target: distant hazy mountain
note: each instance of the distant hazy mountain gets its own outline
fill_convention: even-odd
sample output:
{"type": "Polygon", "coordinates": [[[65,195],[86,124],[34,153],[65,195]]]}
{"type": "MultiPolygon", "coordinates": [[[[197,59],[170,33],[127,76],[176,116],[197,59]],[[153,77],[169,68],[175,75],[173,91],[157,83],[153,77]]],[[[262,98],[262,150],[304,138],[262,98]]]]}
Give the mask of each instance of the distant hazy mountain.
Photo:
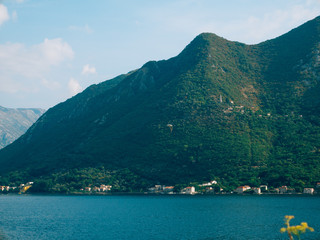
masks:
{"type": "Polygon", "coordinates": [[[16,109],[6,108],[0,106],[0,149],[6,146],[14,141],[19,137],[26,132],[29,127],[46,111],[42,109],[26,109],[20,108],[16,109]]]}
{"type": "Polygon", "coordinates": [[[72,98],[48,110],[26,133],[11,145],[0,151],[0,174],[2,175],[19,170],[20,178],[39,179],[50,179],[50,187],[59,174],[63,176],[60,185],[68,182],[79,183],[78,178],[88,176],[83,183],[88,184],[106,178],[106,172],[123,171],[127,173],[115,176],[114,181],[119,184],[119,178],[133,177],[124,181],[127,189],[133,188],[141,183],[155,183],[174,184],[217,179],[225,185],[233,187],[242,184],[258,185],[265,182],[272,186],[287,185],[297,187],[311,186],[314,182],[320,180],[320,16],[280,37],[255,45],[250,45],[229,41],[210,33],[199,34],[178,56],[165,61],[149,62],[137,70],[98,85],[94,85],[72,98]],[[87,169],[85,174],[74,172],[80,169],[87,169]],[[101,178],[96,176],[100,170],[101,178]]]}

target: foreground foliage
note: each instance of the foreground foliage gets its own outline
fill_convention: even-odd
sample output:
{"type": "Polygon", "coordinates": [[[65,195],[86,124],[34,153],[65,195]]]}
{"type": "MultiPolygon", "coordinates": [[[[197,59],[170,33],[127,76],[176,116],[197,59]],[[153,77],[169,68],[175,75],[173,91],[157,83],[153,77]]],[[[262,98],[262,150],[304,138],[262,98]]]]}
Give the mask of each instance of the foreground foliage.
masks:
{"type": "Polygon", "coordinates": [[[301,234],[302,234],[306,233],[306,229],[312,232],[315,230],[311,227],[310,228],[306,222],[301,222],[301,224],[299,225],[294,226],[290,226],[290,220],[294,218],[294,216],[290,215],[286,215],[285,218],[285,222],[286,228],[282,228],[281,227],[280,232],[283,233],[287,232],[288,235],[290,240],[293,240],[293,235],[297,236],[299,240],[301,239],[301,234]]]}

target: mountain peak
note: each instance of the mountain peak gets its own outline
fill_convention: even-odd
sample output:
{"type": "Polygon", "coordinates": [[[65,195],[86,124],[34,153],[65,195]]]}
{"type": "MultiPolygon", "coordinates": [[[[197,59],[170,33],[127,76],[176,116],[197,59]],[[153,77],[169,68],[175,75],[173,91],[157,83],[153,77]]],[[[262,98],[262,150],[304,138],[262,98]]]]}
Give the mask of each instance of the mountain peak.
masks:
{"type": "Polygon", "coordinates": [[[206,48],[216,46],[218,46],[222,44],[226,44],[229,41],[213,33],[209,33],[205,32],[200,34],[192,40],[190,44],[184,49],[187,50],[191,49],[195,50],[198,50],[202,48],[206,48]]]}

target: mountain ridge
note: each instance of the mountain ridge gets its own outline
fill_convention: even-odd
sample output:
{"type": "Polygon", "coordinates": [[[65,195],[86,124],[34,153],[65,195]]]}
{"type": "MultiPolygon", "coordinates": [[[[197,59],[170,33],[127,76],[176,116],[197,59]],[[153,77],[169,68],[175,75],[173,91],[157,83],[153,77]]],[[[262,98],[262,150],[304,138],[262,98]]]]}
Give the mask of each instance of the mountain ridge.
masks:
{"type": "Polygon", "coordinates": [[[226,185],[235,186],[242,183],[257,185],[263,182],[273,185],[282,184],[303,186],[301,181],[308,185],[320,178],[317,167],[310,169],[305,166],[319,165],[319,156],[317,152],[320,147],[319,94],[319,66],[320,19],[319,17],[275,39],[252,45],[230,41],[210,33],[201,33],[177,56],[167,60],[148,62],[138,69],[100,84],[91,86],[81,93],[47,111],[26,133],[13,144],[0,151],[1,174],[17,170],[25,171],[24,175],[34,179],[50,177],[53,173],[92,167],[120,171],[126,169],[141,182],[175,184],[185,182],[219,179],[226,185]]]}
{"type": "Polygon", "coordinates": [[[7,108],[0,106],[0,148],[4,147],[11,143],[27,131],[27,129],[46,111],[38,108],[19,108],[15,109],[11,108],[7,108]]]}

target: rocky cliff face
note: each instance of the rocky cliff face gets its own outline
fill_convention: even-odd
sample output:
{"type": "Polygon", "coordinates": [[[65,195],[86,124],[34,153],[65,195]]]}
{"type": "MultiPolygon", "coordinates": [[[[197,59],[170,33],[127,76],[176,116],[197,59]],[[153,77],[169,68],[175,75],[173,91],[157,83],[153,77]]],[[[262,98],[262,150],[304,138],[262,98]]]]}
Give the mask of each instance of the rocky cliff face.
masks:
{"type": "Polygon", "coordinates": [[[46,110],[40,109],[15,109],[5,108],[0,106],[0,149],[8,145],[14,141],[27,131],[27,130],[46,110]]]}

